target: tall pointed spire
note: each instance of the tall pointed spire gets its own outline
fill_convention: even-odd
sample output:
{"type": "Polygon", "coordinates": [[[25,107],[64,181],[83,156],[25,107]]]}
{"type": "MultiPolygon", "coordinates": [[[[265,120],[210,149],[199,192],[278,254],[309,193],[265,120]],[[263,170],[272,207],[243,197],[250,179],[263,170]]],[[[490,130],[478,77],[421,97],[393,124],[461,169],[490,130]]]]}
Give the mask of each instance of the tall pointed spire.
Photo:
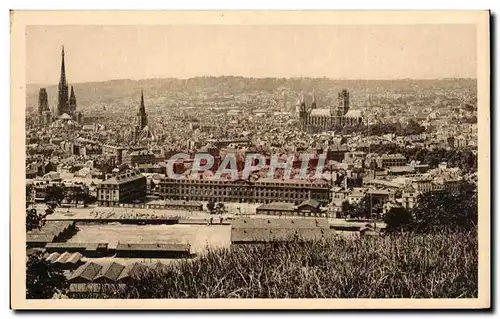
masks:
{"type": "Polygon", "coordinates": [[[61,57],[61,71],[59,84],[58,89],[59,90],[57,110],[57,115],[61,115],[64,113],[69,113],[68,89],[65,70],[65,61],[64,57],[65,55],[64,50],[64,46],[62,46],[61,57]]]}
{"type": "Polygon", "coordinates": [[[140,111],[144,111],[145,113],[145,107],[144,100],[143,91],[141,88],[141,98],[140,107],[140,111]]]}
{"type": "Polygon", "coordinates": [[[71,115],[75,115],[77,104],[73,86],[71,86],[71,91],[69,101],[69,110],[71,114],[71,115]]]}
{"type": "Polygon", "coordinates": [[[137,117],[137,121],[139,126],[141,130],[146,126],[148,125],[148,121],[146,112],[145,107],[143,92],[142,88],[141,90],[141,98],[139,110],[137,117]]]}
{"type": "Polygon", "coordinates": [[[67,84],[66,80],[65,67],[65,60],[64,45],[62,46],[61,59],[61,66],[60,83],[62,83],[67,84]]]}

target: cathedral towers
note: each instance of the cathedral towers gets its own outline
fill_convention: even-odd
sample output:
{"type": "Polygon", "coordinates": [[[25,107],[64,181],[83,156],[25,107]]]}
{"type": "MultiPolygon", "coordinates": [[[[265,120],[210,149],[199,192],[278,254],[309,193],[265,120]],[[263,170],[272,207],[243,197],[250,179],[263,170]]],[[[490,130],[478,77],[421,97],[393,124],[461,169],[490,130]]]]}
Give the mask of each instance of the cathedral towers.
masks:
{"type": "Polygon", "coordinates": [[[69,94],[68,82],[67,81],[65,67],[65,57],[64,46],[62,46],[61,57],[61,65],[60,78],[58,88],[57,116],[60,116],[65,113],[73,117],[73,118],[77,118],[76,109],[76,98],[73,87],[71,87],[71,94],[69,94]]]}
{"type": "Polygon", "coordinates": [[[318,109],[317,107],[315,94],[313,94],[311,104],[309,108],[306,107],[303,94],[298,101],[297,106],[299,110],[299,119],[300,125],[303,130],[312,132],[319,131],[329,130],[349,125],[357,125],[362,123],[362,114],[360,110],[350,110],[350,93],[344,89],[338,93],[336,105],[332,104],[329,109],[318,109]]]}
{"type": "Polygon", "coordinates": [[[46,126],[56,120],[71,121],[81,124],[83,121],[83,114],[76,111],[77,103],[75,92],[73,87],[71,87],[71,92],[69,92],[69,88],[66,76],[65,61],[65,55],[64,46],[62,46],[61,55],[61,60],[60,77],[58,87],[58,92],[57,103],[52,105],[52,110],[49,109],[48,102],[48,96],[46,88],[40,88],[38,99],[38,107],[39,123],[44,126],[46,126]]]}

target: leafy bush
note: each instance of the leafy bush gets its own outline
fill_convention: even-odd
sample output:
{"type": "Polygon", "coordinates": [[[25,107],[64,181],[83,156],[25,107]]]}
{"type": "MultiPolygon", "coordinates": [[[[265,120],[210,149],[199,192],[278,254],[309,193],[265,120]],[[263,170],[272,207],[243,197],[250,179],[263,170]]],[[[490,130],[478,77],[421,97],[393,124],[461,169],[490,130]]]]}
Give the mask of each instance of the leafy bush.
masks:
{"type": "Polygon", "coordinates": [[[26,266],[26,299],[45,299],[52,298],[55,293],[59,293],[67,286],[67,282],[62,270],[56,267],[49,262],[45,261],[44,252],[40,251],[35,251],[27,255],[26,266]]]}
{"type": "Polygon", "coordinates": [[[424,193],[418,196],[416,206],[412,209],[407,210],[399,207],[395,207],[384,216],[384,220],[387,226],[385,230],[389,232],[410,231],[423,233],[438,232],[445,228],[464,231],[476,229],[478,219],[477,190],[471,185],[467,184],[463,184],[460,190],[454,191],[444,191],[424,193]]]}

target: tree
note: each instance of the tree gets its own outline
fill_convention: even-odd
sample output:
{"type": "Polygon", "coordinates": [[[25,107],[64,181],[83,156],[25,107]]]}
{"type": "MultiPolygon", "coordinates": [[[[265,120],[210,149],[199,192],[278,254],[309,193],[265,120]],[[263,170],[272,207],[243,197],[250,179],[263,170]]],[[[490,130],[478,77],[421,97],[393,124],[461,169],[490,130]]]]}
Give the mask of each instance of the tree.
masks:
{"type": "Polygon", "coordinates": [[[67,196],[68,192],[66,188],[63,184],[59,185],[53,185],[49,187],[47,187],[46,193],[44,201],[47,205],[55,208],[56,207],[60,205],[65,198],[67,196]]]}
{"type": "Polygon", "coordinates": [[[415,231],[422,232],[430,232],[444,228],[456,230],[469,230],[474,229],[477,225],[478,214],[477,201],[477,191],[472,185],[464,184],[459,191],[445,191],[425,193],[417,198],[417,204],[412,211],[415,227],[415,231]]]}
{"type": "Polygon", "coordinates": [[[118,167],[120,173],[123,173],[131,169],[131,168],[128,164],[124,163],[122,164],[118,167]]]}
{"type": "Polygon", "coordinates": [[[50,262],[45,261],[44,254],[42,251],[35,251],[27,255],[26,264],[26,299],[48,299],[53,297],[54,293],[59,292],[66,287],[67,281],[61,269],[53,266],[50,262]]]}
{"type": "Polygon", "coordinates": [[[215,212],[219,214],[225,213],[226,211],[224,203],[219,202],[219,204],[218,202],[215,208],[215,212]]]}
{"type": "Polygon", "coordinates": [[[368,195],[367,195],[353,208],[353,216],[360,218],[370,218],[374,215],[379,216],[382,211],[382,204],[378,198],[368,195]]]}
{"type": "Polygon", "coordinates": [[[411,212],[406,209],[402,207],[394,207],[386,213],[384,217],[384,221],[386,225],[385,231],[390,233],[391,232],[401,232],[411,230],[413,224],[413,220],[411,212]]]}
{"type": "Polygon", "coordinates": [[[355,207],[348,202],[347,200],[342,202],[341,211],[342,211],[342,215],[345,216],[351,215],[355,207]]]}
{"type": "Polygon", "coordinates": [[[79,206],[78,205],[78,203],[83,202],[81,203],[86,204],[88,201],[89,194],[88,193],[88,189],[82,185],[82,186],[74,188],[73,187],[73,191],[71,193],[70,201],[74,200],[75,202],[75,207],[79,206]]]}
{"type": "Polygon", "coordinates": [[[26,184],[26,207],[28,207],[33,200],[32,195],[32,190],[33,186],[30,184],[26,184]]]}
{"type": "Polygon", "coordinates": [[[212,213],[214,210],[215,206],[215,202],[211,200],[209,200],[207,204],[207,208],[210,213],[212,213]]]}
{"type": "Polygon", "coordinates": [[[36,229],[40,229],[45,223],[45,216],[43,215],[38,214],[37,210],[35,209],[26,209],[26,231],[31,231],[36,229]]]}

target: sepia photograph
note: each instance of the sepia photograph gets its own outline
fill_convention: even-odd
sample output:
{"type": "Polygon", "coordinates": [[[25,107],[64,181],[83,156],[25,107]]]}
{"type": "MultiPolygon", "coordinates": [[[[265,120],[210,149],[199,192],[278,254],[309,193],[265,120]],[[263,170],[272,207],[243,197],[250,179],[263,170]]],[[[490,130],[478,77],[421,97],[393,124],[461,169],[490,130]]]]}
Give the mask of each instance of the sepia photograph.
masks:
{"type": "Polygon", "coordinates": [[[157,12],[11,11],[11,222],[11,296],[13,309],[130,308],[181,309],[490,308],[490,92],[489,11],[309,11],[157,12]]]}

